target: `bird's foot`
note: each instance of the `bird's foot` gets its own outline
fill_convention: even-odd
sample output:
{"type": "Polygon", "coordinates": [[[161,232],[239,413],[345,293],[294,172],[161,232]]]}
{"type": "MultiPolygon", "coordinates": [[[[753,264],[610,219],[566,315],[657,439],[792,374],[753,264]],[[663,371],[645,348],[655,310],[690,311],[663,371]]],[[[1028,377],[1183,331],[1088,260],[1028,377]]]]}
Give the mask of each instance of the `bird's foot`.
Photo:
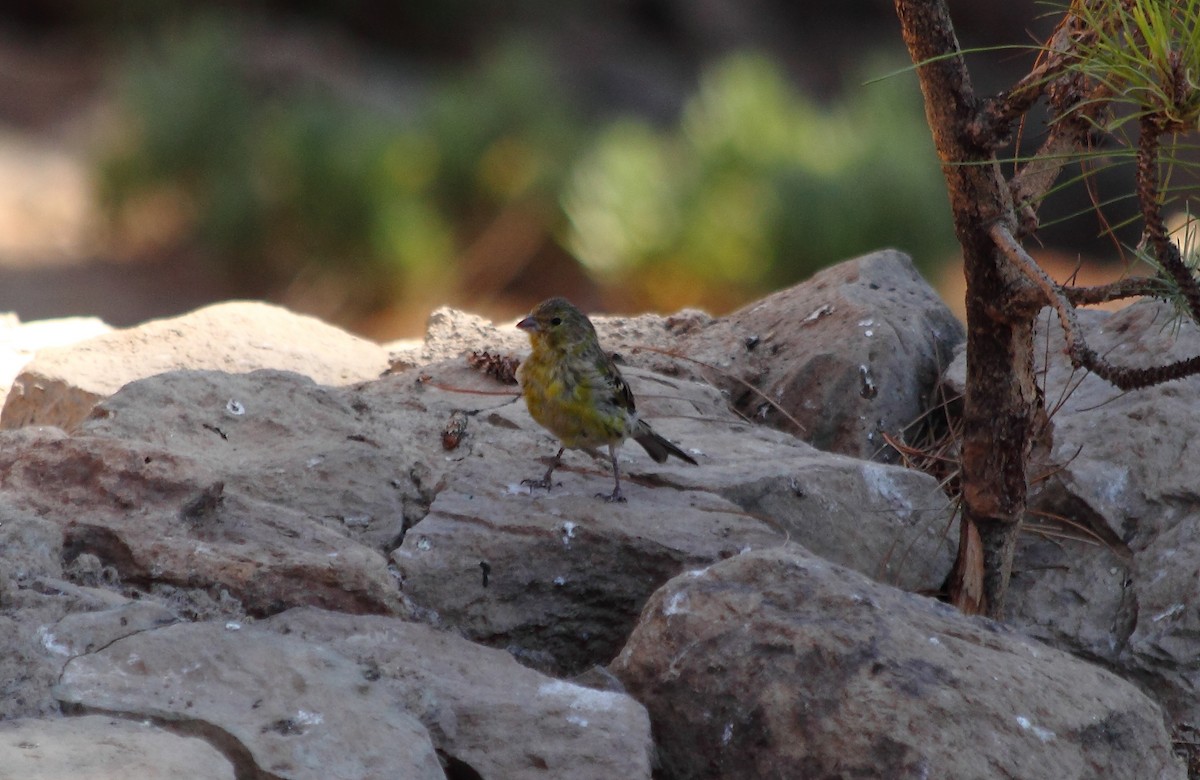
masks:
{"type": "Polygon", "coordinates": [[[530,487],[530,494],[536,488],[544,489],[548,491],[551,489],[554,483],[548,478],[544,478],[538,479],[525,479],[519,484],[530,487]]]}
{"type": "Polygon", "coordinates": [[[604,499],[608,503],[626,503],[626,499],[622,494],[619,489],[610,494],[597,493],[595,497],[604,499]]]}

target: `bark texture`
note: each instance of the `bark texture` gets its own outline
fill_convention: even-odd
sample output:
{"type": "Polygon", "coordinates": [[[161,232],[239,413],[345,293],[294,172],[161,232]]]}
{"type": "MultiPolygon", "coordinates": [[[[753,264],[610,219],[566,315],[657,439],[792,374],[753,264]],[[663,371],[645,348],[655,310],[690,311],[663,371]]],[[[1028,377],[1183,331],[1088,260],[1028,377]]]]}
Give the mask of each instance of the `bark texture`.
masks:
{"type": "Polygon", "coordinates": [[[946,180],[956,233],[963,250],[967,290],[967,373],[962,453],[964,539],[978,533],[979,545],[965,545],[982,559],[961,556],[948,585],[954,602],[962,610],[1002,617],[1016,536],[1026,506],[1026,468],[1042,406],[1034,375],[1033,322],[1041,300],[1026,280],[1010,266],[988,232],[995,222],[1016,230],[1016,215],[991,144],[973,134],[982,106],[975,96],[945,4],[939,0],[895,0],[903,36],[918,73],[929,123],[946,180]],[[982,594],[971,584],[981,582],[982,594]]]}

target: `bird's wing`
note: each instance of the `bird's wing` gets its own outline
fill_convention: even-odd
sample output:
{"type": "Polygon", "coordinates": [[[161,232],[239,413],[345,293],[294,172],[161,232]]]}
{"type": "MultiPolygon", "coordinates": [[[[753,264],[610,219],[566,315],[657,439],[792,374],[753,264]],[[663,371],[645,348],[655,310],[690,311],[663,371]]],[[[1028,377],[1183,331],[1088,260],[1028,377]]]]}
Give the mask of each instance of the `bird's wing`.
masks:
{"type": "Polygon", "coordinates": [[[611,380],[617,405],[631,413],[636,412],[634,397],[630,388],[617,367],[611,356],[605,354],[607,365],[607,373],[611,380]]]}
{"type": "Polygon", "coordinates": [[[596,393],[615,406],[626,411],[631,414],[636,411],[634,398],[630,388],[610,355],[598,349],[592,361],[595,371],[593,379],[596,393]]]}

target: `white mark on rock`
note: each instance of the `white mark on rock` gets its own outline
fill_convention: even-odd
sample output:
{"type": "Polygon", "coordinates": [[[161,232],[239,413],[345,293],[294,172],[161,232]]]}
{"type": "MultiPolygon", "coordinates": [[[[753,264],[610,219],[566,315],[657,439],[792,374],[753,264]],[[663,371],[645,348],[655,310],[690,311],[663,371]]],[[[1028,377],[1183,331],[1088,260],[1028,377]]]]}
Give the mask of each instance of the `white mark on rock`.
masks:
{"type": "Polygon", "coordinates": [[[867,399],[874,399],[878,394],[878,389],[872,373],[869,366],[862,364],[858,368],[860,379],[860,396],[867,399]]]}
{"type": "Polygon", "coordinates": [[[802,320],[803,323],[814,322],[821,318],[829,315],[834,312],[834,307],[830,304],[825,304],[815,310],[802,320]]]}
{"type": "Polygon", "coordinates": [[[721,741],[722,745],[727,745],[731,742],[733,734],[733,726],[732,722],[727,722],[724,726],[721,737],[721,741]]]}
{"type": "Polygon", "coordinates": [[[670,596],[663,605],[663,614],[666,616],[671,616],[679,614],[685,614],[687,611],[685,607],[687,600],[687,594],[685,590],[680,590],[670,596]]]}
{"type": "Polygon", "coordinates": [[[540,685],[537,692],[539,696],[549,696],[567,700],[567,706],[570,711],[564,718],[570,723],[583,727],[588,726],[588,719],[579,713],[612,711],[623,705],[624,694],[596,690],[560,680],[555,680],[540,685]]]}
{"type": "Polygon", "coordinates": [[[1178,614],[1184,610],[1184,604],[1180,603],[1174,604],[1166,610],[1153,617],[1151,622],[1158,622],[1178,614]]]}
{"type": "Polygon", "coordinates": [[[42,645],[46,650],[57,655],[69,656],[71,653],[68,646],[58,641],[54,634],[49,630],[47,626],[40,626],[38,630],[38,635],[42,645]]]}
{"type": "Polygon", "coordinates": [[[895,480],[890,469],[878,464],[867,463],[863,465],[862,472],[867,488],[889,503],[902,518],[909,518],[913,513],[913,508],[908,497],[895,480]]]}
{"type": "Polygon", "coordinates": [[[224,626],[227,631],[236,631],[241,630],[242,626],[240,622],[232,621],[227,621],[224,626]]]}
{"type": "Polygon", "coordinates": [[[241,416],[245,414],[245,408],[242,403],[234,399],[229,399],[226,404],[225,409],[228,414],[235,416],[241,416]]]}
{"type": "Polygon", "coordinates": [[[1029,718],[1022,716],[1016,716],[1016,722],[1022,729],[1032,731],[1035,736],[1043,743],[1047,743],[1055,739],[1056,735],[1053,731],[1034,725],[1029,718]]]}
{"type": "Polygon", "coordinates": [[[304,710],[299,710],[293,719],[296,724],[307,726],[320,725],[323,721],[323,716],[319,713],[315,713],[304,710]]]}
{"type": "Polygon", "coordinates": [[[561,526],[563,534],[562,536],[562,540],[564,547],[570,547],[570,543],[574,536],[576,524],[570,521],[566,521],[561,526]]]}

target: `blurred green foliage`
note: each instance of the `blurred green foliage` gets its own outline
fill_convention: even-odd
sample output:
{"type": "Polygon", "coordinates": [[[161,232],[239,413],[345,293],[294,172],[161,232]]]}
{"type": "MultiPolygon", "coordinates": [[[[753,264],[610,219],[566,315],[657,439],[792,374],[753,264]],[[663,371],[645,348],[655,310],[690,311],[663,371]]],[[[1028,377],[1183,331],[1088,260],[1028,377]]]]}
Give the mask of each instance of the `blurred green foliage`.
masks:
{"type": "Polygon", "coordinates": [[[773,62],[757,54],[741,54],[717,63],[703,76],[697,94],[689,100],[678,126],[660,131],[639,120],[625,119],[603,129],[587,154],[578,163],[563,202],[572,226],[566,242],[583,264],[601,275],[622,279],[639,273],[666,279],[696,278],[709,290],[751,294],[799,280],[830,263],[888,245],[906,249],[926,268],[942,260],[954,247],[943,179],[934,155],[916,87],[898,78],[855,90],[828,108],[795,93],[773,62]]]}
{"type": "Polygon", "coordinates": [[[696,303],[721,308],[810,274],[821,266],[882,246],[898,246],[926,264],[954,251],[944,188],[914,84],[899,78],[852,89],[844,100],[824,107],[796,93],[773,62],[754,54],[735,55],[709,68],[675,126],[661,127],[631,116],[586,125],[547,58],[527,41],[513,40],[469,71],[432,80],[427,91],[408,103],[382,109],[311,84],[275,85],[250,72],[246,47],[229,24],[209,19],[138,50],[119,76],[120,130],[100,156],[98,182],[116,235],[135,247],[141,233],[195,247],[235,275],[269,291],[306,275],[338,280],[360,315],[403,298],[415,287],[453,300],[455,287],[466,283],[459,264],[482,232],[515,208],[539,221],[535,229],[569,261],[577,259],[601,286],[627,290],[627,300],[667,307],[696,303]],[[175,227],[168,236],[147,220],[175,227]]]}

